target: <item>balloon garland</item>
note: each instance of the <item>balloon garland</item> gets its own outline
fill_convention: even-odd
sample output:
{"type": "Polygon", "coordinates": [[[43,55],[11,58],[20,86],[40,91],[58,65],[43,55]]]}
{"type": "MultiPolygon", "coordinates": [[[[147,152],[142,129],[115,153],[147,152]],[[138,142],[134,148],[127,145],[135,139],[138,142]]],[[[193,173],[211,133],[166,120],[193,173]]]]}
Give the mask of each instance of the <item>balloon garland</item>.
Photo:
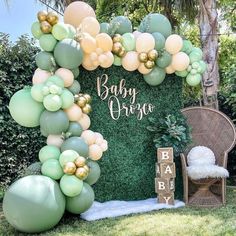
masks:
{"type": "Polygon", "coordinates": [[[46,145],[40,149],[38,156],[41,163],[41,176],[35,175],[28,176],[20,179],[10,186],[4,197],[3,206],[4,213],[10,224],[20,231],[33,233],[45,231],[55,226],[61,218],[65,210],[75,214],[80,214],[90,208],[94,200],[94,192],[90,186],[96,183],[100,175],[100,168],[97,162],[108,148],[108,144],[101,134],[90,130],[90,119],[88,115],[91,111],[91,95],[81,93],[80,83],[75,79],[79,76],[79,65],[90,71],[99,67],[108,68],[113,65],[122,67],[128,71],[138,70],[149,85],[154,86],[161,84],[167,74],[174,73],[181,77],[185,77],[188,84],[194,87],[200,83],[202,75],[206,69],[206,65],[202,60],[202,50],[192,46],[190,41],[182,39],[179,35],[173,34],[169,20],[163,15],[156,13],[149,14],[142,21],[138,29],[132,33],[132,24],[126,16],[118,16],[112,19],[110,23],[98,23],[94,10],[87,4],[78,0],[70,4],[66,9],[64,15],[64,23],[59,21],[58,15],[53,12],[40,11],[37,16],[38,21],[32,24],[31,30],[34,37],[39,40],[39,44],[42,49],[36,56],[35,60],[38,67],[34,73],[32,80],[32,87],[26,87],[17,92],[12,96],[9,106],[10,114],[17,123],[26,127],[40,127],[42,135],[46,137],[46,145]]]}

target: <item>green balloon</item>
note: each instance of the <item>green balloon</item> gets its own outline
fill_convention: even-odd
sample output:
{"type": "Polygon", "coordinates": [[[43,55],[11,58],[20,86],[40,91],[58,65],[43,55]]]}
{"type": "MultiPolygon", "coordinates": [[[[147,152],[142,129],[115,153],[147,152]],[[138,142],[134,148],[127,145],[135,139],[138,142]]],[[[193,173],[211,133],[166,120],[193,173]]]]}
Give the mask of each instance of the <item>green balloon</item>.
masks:
{"type": "Polygon", "coordinates": [[[63,168],[64,166],[67,162],[74,162],[77,157],[79,156],[77,152],[73,150],[65,150],[67,151],[63,151],[60,156],[59,159],[60,164],[63,168]]]}
{"type": "Polygon", "coordinates": [[[71,137],[67,139],[66,139],[61,146],[61,150],[62,152],[66,150],[72,150],[76,151],[79,155],[84,157],[88,157],[89,150],[88,146],[85,142],[81,137],[71,137]]]}
{"type": "Polygon", "coordinates": [[[40,26],[40,23],[37,21],[38,22],[34,22],[31,27],[31,32],[33,36],[37,39],[38,39],[42,36],[40,35],[43,35],[43,31],[42,33],[40,26]]]}
{"type": "Polygon", "coordinates": [[[154,68],[150,73],[143,76],[145,81],[150,85],[152,86],[156,86],[162,83],[165,78],[165,76],[166,74],[164,69],[158,67],[154,67],[154,68]]]}
{"type": "Polygon", "coordinates": [[[187,40],[183,40],[183,45],[181,51],[184,52],[188,54],[190,54],[193,48],[193,46],[191,42],[192,41],[187,40]]]}
{"type": "Polygon", "coordinates": [[[74,28],[75,27],[69,24],[66,24],[66,25],[68,29],[69,35],[68,33],[68,38],[73,39],[74,39],[74,38],[76,34],[76,29],[74,28]]]}
{"type": "Polygon", "coordinates": [[[54,25],[52,29],[52,34],[56,39],[60,41],[66,38],[68,38],[69,34],[69,30],[67,25],[63,23],[58,23],[54,25]]]}
{"type": "Polygon", "coordinates": [[[197,70],[195,69],[191,69],[190,73],[193,75],[197,74],[197,70]]]}
{"type": "Polygon", "coordinates": [[[54,159],[50,159],[46,161],[42,164],[41,171],[41,173],[45,176],[47,176],[55,180],[59,180],[64,174],[63,170],[58,160],[54,159]]]}
{"type": "Polygon", "coordinates": [[[67,133],[71,136],[81,136],[81,135],[83,131],[83,129],[81,125],[77,122],[70,122],[69,129],[68,127],[67,133]]]}
{"type": "Polygon", "coordinates": [[[45,97],[43,101],[43,104],[45,108],[49,111],[55,111],[59,110],[62,106],[62,100],[59,95],[54,94],[50,94],[46,96],[45,97]]]}
{"type": "Polygon", "coordinates": [[[83,187],[81,193],[78,195],[74,197],[66,197],[66,210],[71,213],[76,214],[80,214],[88,210],[92,205],[95,197],[93,189],[87,183],[83,183],[83,187]]]}
{"type": "Polygon", "coordinates": [[[107,33],[108,35],[109,31],[109,27],[110,27],[109,23],[105,22],[104,22],[100,24],[100,33],[107,33]]]}
{"type": "Polygon", "coordinates": [[[196,47],[193,47],[192,50],[192,52],[196,52],[196,53],[200,54],[201,57],[203,57],[203,53],[201,49],[196,47]]]}
{"type": "Polygon", "coordinates": [[[51,159],[59,159],[59,157],[61,153],[60,154],[60,149],[58,147],[51,145],[47,145],[43,147],[40,150],[38,155],[39,157],[40,162],[43,163],[48,160],[51,159]]]}
{"type": "Polygon", "coordinates": [[[200,61],[202,59],[202,55],[199,53],[195,51],[196,52],[192,51],[189,55],[190,63],[192,63],[200,61]]]}
{"type": "Polygon", "coordinates": [[[27,127],[35,127],[39,125],[40,117],[44,109],[42,103],[40,103],[34,100],[31,95],[31,89],[29,88],[25,88],[20,90],[13,95],[10,100],[9,106],[9,110],[12,117],[16,122],[22,126],[27,127]]]}
{"type": "Polygon", "coordinates": [[[124,47],[126,51],[132,51],[134,50],[136,45],[136,41],[134,35],[131,33],[126,33],[122,35],[122,40],[123,38],[122,44],[124,47]]]}
{"type": "Polygon", "coordinates": [[[33,163],[27,167],[23,175],[23,176],[34,175],[41,175],[41,169],[42,163],[40,162],[37,162],[33,163]]]}
{"type": "Polygon", "coordinates": [[[92,185],[96,183],[100,176],[101,172],[101,170],[98,163],[94,161],[90,160],[87,163],[87,164],[89,167],[90,168],[89,173],[87,177],[84,181],[85,182],[89,184],[90,185],[92,185]]]}
{"type": "Polygon", "coordinates": [[[58,43],[57,44],[54,50],[54,56],[56,61],[61,67],[69,69],[73,69],[77,67],[82,63],[83,57],[83,52],[81,48],[79,43],[72,39],[64,39],[58,43]]]}
{"type": "Polygon", "coordinates": [[[177,71],[174,73],[178,76],[182,77],[186,77],[187,76],[189,72],[186,70],[182,71],[177,71]]]}
{"type": "Polygon", "coordinates": [[[196,75],[189,74],[186,79],[186,82],[191,86],[197,86],[201,81],[201,75],[199,74],[194,74],[196,75]]]}
{"type": "Polygon", "coordinates": [[[63,175],[63,176],[60,181],[60,186],[61,190],[65,195],[70,197],[74,197],[80,194],[82,190],[83,186],[83,181],[78,178],[74,175],[63,175]]]}
{"type": "Polygon", "coordinates": [[[78,67],[77,68],[71,69],[71,70],[73,74],[75,79],[79,76],[80,71],[78,67]]]}
{"type": "Polygon", "coordinates": [[[21,232],[30,233],[37,233],[45,231],[50,229],[54,227],[60,220],[64,213],[65,209],[65,198],[61,191],[57,182],[45,176],[37,175],[30,175],[22,178],[13,183],[5,193],[3,201],[3,209],[4,215],[9,223],[15,228],[21,232]]]}
{"type": "Polygon", "coordinates": [[[54,71],[56,67],[55,59],[54,58],[52,54],[48,52],[42,51],[40,52],[36,55],[35,61],[36,60],[37,67],[43,70],[50,71],[54,71]]]}
{"type": "Polygon", "coordinates": [[[113,64],[116,66],[121,66],[122,65],[122,61],[121,58],[115,55],[112,56],[114,56],[114,60],[113,64]]]}
{"type": "Polygon", "coordinates": [[[201,60],[200,62],[199,60],[199,73],[203,74],[205,72],[207,68],[207,66],[205,62],[201,60]]]}
{"type": "Polygon", "coordinates": [[[62,104],[62,108],[65,109],[69,108],[70,107],[74,104],[74,97],[73,93],[72,93],[67,89],[63,89],[63,91],[61,95],[62,104]]]}
{"type": "Polygon", "coordinates": [[[152,33],[157,32],[161,33],[166,39],[172,32],[172,28],[168,18],[161,14],[157,13],[151,13],[144,17],[144,18],[141,22],[139,29],[140,32],[145,32],[152,33]]]}
{"type": "Polygon", "coordinates": [[[61,110],[55,111],[57,112],[52,112],[45,110],[42,114],[40,118],[40,127],[42,131],[42,133],[46,134],[47,137],[50,134],[61,134],[64,132],[66,132],[69,126],[69,120],[65,112],[61,110]]]}
{"type": "Polygon", "coordinates": [[[113,18],[111,22],[110,23],[110,27],[115,33],[119,34],[132,33],[132,24],[130,20],[125,16],[118,16],[114,18],[113,18]]]}
{"type": "Polygon", "coordinates": [[[165,46],[165,38],[162,34],[158,32],[153,32],[155,33],[152,33],[153,38],[154,36],[155,42],[155,48],[157,51],[162,50],[165,46]]]}
{"type": "Polygon", "coordinates": [[[62,88],[64,87],[64,83],[63,78],[62,80],[59,76],[53,75],[54,76],[50,76],[47,80],[47,82],[52,82],[52,84],[54,84],[62,88]]]}
{"type": "Polygon", "coordinates": [[[73,84],[70,86],[66,88],[70,90],[70,92],[72,92],[75,96],[75,94],[79,94],[79,93],[81,89],[81,87],[78,81],[76,80],[74,80],[73,84]]]}
{"type": "Polygon", "coordinates": [[[52,34],[44,34],[40,37],[39,42],[40,46],[44,51],[48,51],[49,52],[53,51],[57,43],[57,41],[53,36],[52,34]]]}
{"type": "Polygon", "coordinates": [[[43,92],[44,84],[36,84],[32,86],[31,89],[31,94],[32,98],[38,102],[43,102],[44,96],[43,92]]]}
{"type": "Polygon", "coordinates": [[[158,58],[156,60],[156,65],[161,68],[164,68],[170,65],[172,60],[172,58],[171,53],[170,55],[167,51],[163,51],[165,52],[162,52],[158,58]]]}

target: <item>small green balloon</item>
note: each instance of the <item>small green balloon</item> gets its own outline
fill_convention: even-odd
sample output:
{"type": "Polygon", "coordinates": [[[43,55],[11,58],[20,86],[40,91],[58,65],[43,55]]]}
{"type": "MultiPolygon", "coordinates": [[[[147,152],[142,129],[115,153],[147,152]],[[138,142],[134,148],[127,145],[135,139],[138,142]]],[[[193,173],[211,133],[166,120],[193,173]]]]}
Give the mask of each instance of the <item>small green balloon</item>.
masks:
{"type": "Polygon", "coordinates": [[[163,51],[165,52],[162,52],[158,58],[156,60],[156,65],[161,68],[164,68],[170,65],[172,60],[172,58],[171,53],[170,55],[167,51],[163,51]]]}
{"type": "Polygon", "coordinates": [[[109,31],[109,27],[110,27],[109,23],[105,22],[104,22],[100,24],[100,33],[107,33],[108,35],[109,31]]]}
{"type": "Polygon", "coordinates": [[[95,197],[93,189],[87,183],[83,183],[83,187],[81,193],[78,195],[74,197],[66,197],[66,210],[71,213],[76,214],[80,214],[88,210],[92,205],[95,197]]]}
{"type": "Polygon", "coordinates": [[[42,147],[39,152],[38,156],[41,163],[43,163],[48,160],[51,159],[59,159],[59,157],[61,153],[60,154],[60,149],[58,147],[51,145],[47,145],[43,147],[42,147]]]}
{"type": "Polygon", "coordinates": [[[81,125],[77,122],[70,122],[69,129],[68,127],[67,133],[70,134],[71,138],[73,136],[81,136],[81,135],[83,131],[83,129],[81,125]]]}
{"type": "Polygon", "coordinates": [[[202,59],[202,55],[199,53],[195,51],[196,52],[192,51],[189,55],[190,62],[192,63],[200,61],[202,59]]]}
{"type": "Polygon", "coordinates": [[[44,96],[43,91],[44,85],[42,84],[36,84],[32,86],[31,90],[31,94],[32,98],[38,102],[43,102],[44,96]]]}
{"type": "Polygon", "coordinates": [[[54,94],[50,94],[46,96],[43,101],[44,106],[48,111],[52,111],[53,112],[59,110],[62,106],[62,101],[59,95],[54,94]]]}
{"type": "Polygon", "coordinates": [[[197,74],[197,70],[195,69],[193,69],[189,72],[193,75],[197,74]]]}
{"type": "Polygon", "coordinates": [[[67,25],[63,23],[58,23],[54,25],[52,29],[52,33],[55,38],[60,41],[66,38],[68,38],[69,34],[69,29],[67,25]]]}
{"type": "Polygon", "coordinates": [[[39,68],[43,70],[50,71],[54,71],[56,67],[56,63],[54,58],[52,54],[48,52],[42,51],[40,52],[36,55],[35,61],[36,59],[36,63],[38,67],[39,68]]]}
{"type": "Polygon", "coordinates": [[[77,152],[73,150],[65,150],[67,151],[63,151],[60,156],[59,159],[60,164],[63,168],[64,166],[67,162],[74,162],[77,157],[79,156],[77,152]]]}
{"type": "Polygon", "coordinates": [[[89,173],[87,177],[84,181],[85,182],[89,184],[90,185],[92,185],[96,183],[100,176],[101,172],[101,170],[98,163],[94,161],[90,160],[88,160],[87,164],[90,170],[89,169],[89,173]]]}
{"type": "Polygon", "coordinates": [[[48,51],[49,52],[53,51],[57,43],[57,41],[53,36],[52,34],[44,34],[40,37],[39,42],[40,46],[44,51],[48,51]]]}
{"type": "Polygon", "coordinates": [[[192,68],[196,69],[200,66],[198,62],[194,62],[192,65],[192,68]]]}
{"type": "Polygon", "coordinates": [[[128,33],[132,33],[132,24],[130,20],[129,21],[128,17],[124,16],[116,16],[118,17],[114,17],[110,23],[110,28],[114,30],[116,34],[121,34],[121,35],[130,32],[128,33]]]}
{"type": "Polygon", "coordinates": [[[41,173],[45,176],[49,177],[55,180],[59,180],[64,174],[63,170],[58,160],[54,159],[50,159],[46,161],[42,164],[41,171],[41,173]]]}
{"type": "Polygon", "coordinates": [[[114,56],[114,60],[113,64],[116,66],[121,66],[122,65],[122,61],[121,58],[115,55],[112,56],[114,56]]]}
{"type": "Polygon", "coordinates": [[[61,96],[60,95],[62,102],[62,108],[65,109],[69,108],[70,107],[74,104],[74,95],[67,89],[63,89],[61,96]]]}
{"type": "Polygon", "coordinates": [[[190,54],[193,48],[193,46],[191,42],[192,41],[187,40],[183,40],[183,45],[181,51],[184,52],[188,54],[190,54]]]}
{"type": "Polygon", "coordinates": [[[51,82],[56,85],[62,88],[64,87],[64,83],[63,78],[62,80],[59,76],[53,75],[54,76],[50,76],[47,80],[47,82],[51,82]]]}
{"type": "Polygon", "coordinates": [[[122,44],[127,52],[129,51],[133,51],[134,50],[136,45],[136,41],[134,35],[131,33],[126,33],[122,35],[122,44]]]}
{"type": "Polygon", "coordinates": [[[75,79],[79,76],[80,71],[78,67],[77,68],[71,69],[71,70],[73,74],[75,79]]]}
{"type": "Polygon", "coordinates": [[[74,28],[75,27],[69,24],[66,24],[66,25],[68,29],[69,35],[68,33],[68,38],[73,39],[75,37],[76,33],[76,29],[74,28]]]}
{"type": "Polygon", "coordinates": [[[72,175],[63,175],[63,176],[60,181],[60,186],[61,190],[65,195],[70,197],[74,197],[80,194],[82,190],[83,186],[83,181],[77,178],[76,176],[72,175]]]}
{"type": "Polygon", "coordinates": [[[183,77],[185,77],[190,73],[186,70],[182,71],[177,71],[174,73],[178,76],[183,77]]]}
{"type": "Polygon", "coordinates": [[[191,86],[197,86],[201,81],[201,75],[199,74],[194,74],[196,75],[189,74],[186,79],[186,82],[191,86]]]}
{"type": "Polygon", "coordinates": [[[79,93],[81,89],[80,83],[76,80],[74,80],[73,84],[70,86],[66,88],[70,90],[70,92],[72,92],[75,96],[75,94],[79,94],[79,93]]]}
{"type": "Polygon", "coordinates": [[[157,51],[162,50],[165,46],[165,38],[162,34],[158,32],[153,32],[155,33],[152,33],[153,38],[154,36],[155,42],[155,48],[157,51]]]}
{"type": "Polygon", "coordinates": [[[150,85],[152,86],[156,86],[162,83],[165,78],[166,73],[164,69],[158,67],[154,67],[154,68],[150,73],[143,76],[145,81],[150,85]]]}
{"type": "Polygon", "coordinates": [[[196,47],[193,47],[192,52],[196,52],[196,53],[200,54],[201,58],[203,55],[203,53],[201,49],[196,47]]]}
{"type": "Polygon", "coordinates": [[[43,35],[43,31],[42,33],[40,26],[40,24],[37,20],[37,22],[34,22],[31,27],[31,32],[33,36],[37,39],[38,39],[43,35]]]}
{"type": "Polygon", "coordinates": [[[199,60],[199,65],[201,75],[202,74],[206,71],[207,67],[206,63],[205,62],[201,60],[200,62],[199,60]]]}

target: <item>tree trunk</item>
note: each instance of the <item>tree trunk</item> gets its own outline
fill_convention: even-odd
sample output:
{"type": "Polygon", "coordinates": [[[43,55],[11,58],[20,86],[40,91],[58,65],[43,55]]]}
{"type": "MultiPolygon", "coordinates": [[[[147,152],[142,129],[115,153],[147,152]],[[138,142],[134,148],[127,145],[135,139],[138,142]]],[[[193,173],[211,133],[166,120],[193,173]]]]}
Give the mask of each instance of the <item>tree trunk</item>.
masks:
{"type": "Polygon", "coordinates": [[[218,15],[216,7],[216,0],[199,0],[200,13],[199,14],[199,24],[201,37],[201,41],[203,53],[203,58],[207,65],[207,69],[203,76],[202,86],[203,90],[203,101],[204,105],[210,107],[218,109],[218,102],[217,95],[219,83],[219,79],[218,56],[218,15]]]}

